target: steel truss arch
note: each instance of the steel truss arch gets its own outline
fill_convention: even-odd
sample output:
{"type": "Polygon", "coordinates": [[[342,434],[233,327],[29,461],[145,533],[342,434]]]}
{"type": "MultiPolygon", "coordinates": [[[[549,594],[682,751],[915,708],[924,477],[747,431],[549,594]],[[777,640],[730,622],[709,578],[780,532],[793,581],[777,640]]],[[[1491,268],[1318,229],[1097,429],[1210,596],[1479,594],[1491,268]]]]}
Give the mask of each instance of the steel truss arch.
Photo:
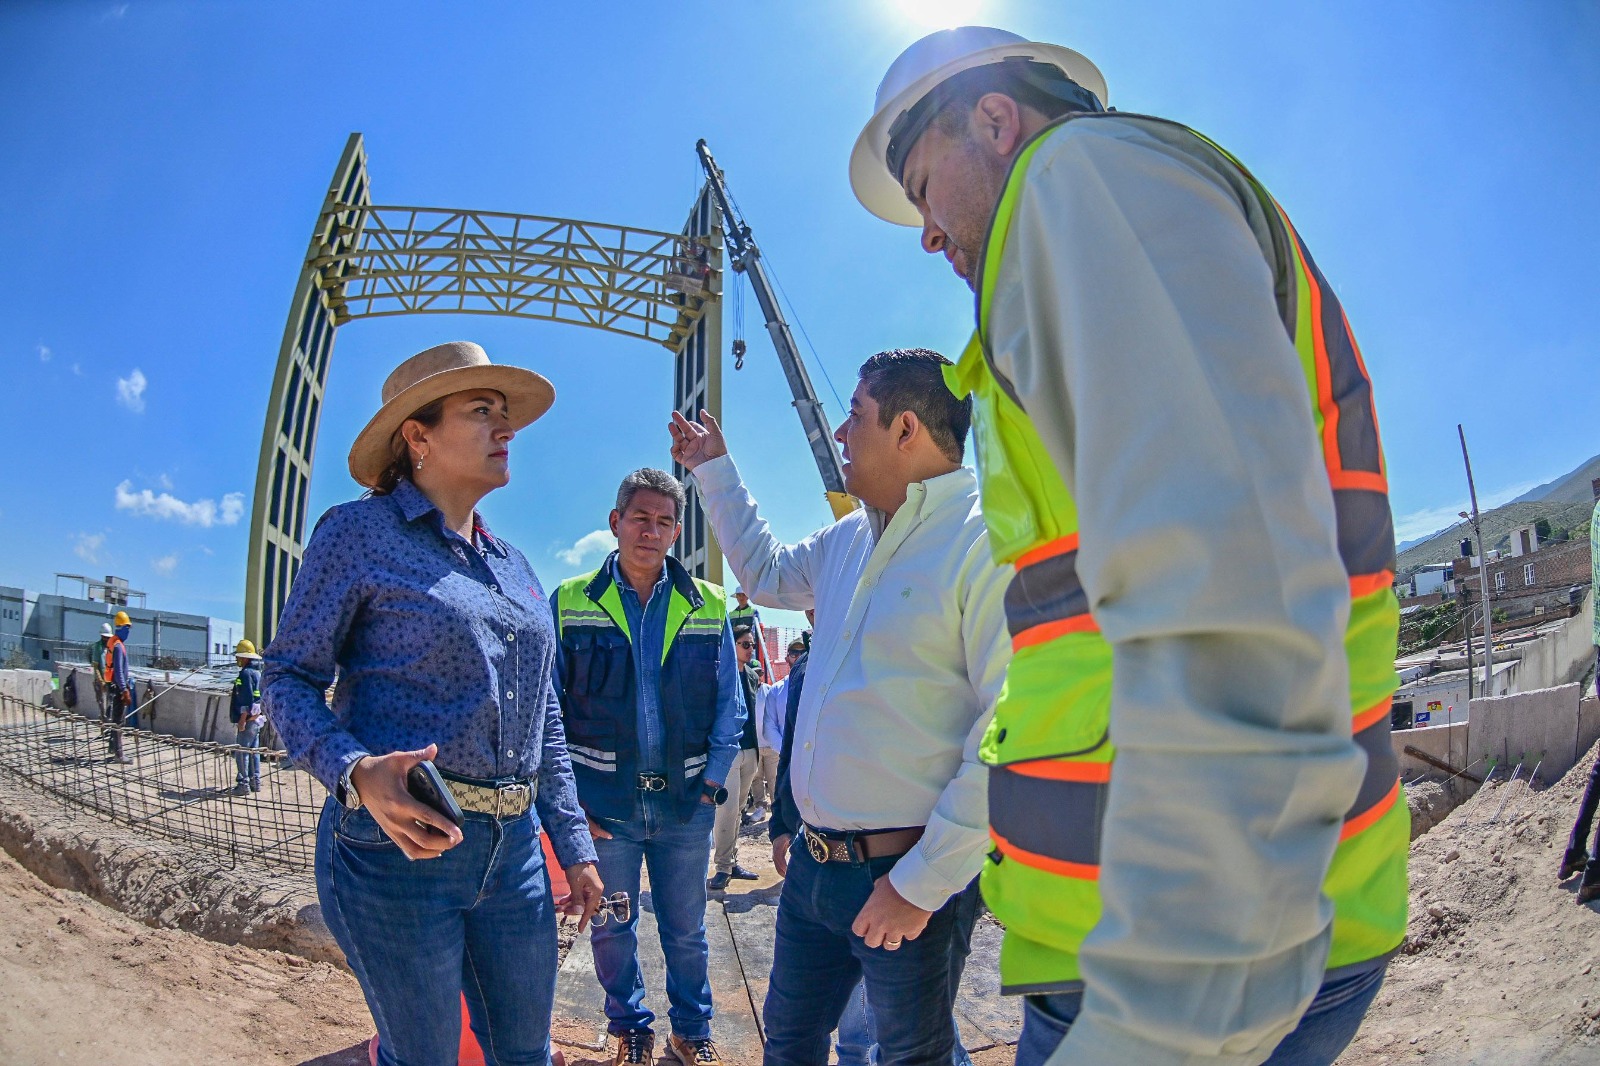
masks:
{"type": "MultiPolygon", "coordinates": [[[[582,326],[661,344],[675,354],[674,409],[721,413],[720,269],[723,245],[720,219],[703,188],[682,231],[674,232],[536,215],[371,203],[363,138],[356,132],[348,140],[315,225],[282,340],[263,432],[250,530],[245,629],[263,643],[270,641],[303,555],[307,498],[333,341],[338,327],[356,319],[413,314],[487,314],[582,326]]],[[[721,559],[693,488],[676,554],[695,575],[720,581],[721,559]]]]}

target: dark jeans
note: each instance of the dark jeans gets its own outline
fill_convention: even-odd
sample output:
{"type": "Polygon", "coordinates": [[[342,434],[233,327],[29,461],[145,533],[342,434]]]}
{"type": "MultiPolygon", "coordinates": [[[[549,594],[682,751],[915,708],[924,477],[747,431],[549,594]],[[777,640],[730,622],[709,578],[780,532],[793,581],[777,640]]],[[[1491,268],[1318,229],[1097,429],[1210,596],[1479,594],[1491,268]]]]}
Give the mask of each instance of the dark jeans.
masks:
{"type": "MultiPolygon", "coordinates": [[[[1568,851],[1587,851],[1592,862],[1600,862],[1600,832],[1595,835],[1591,848],[1589,844],[1590,833],[1597,806],[1600,802],[1600,758],[1597,758],[1589,773],[1588,781],[1580,802],[1578,815],[1567,844],[1568,851]]],[[[1600,648],[1597,649],[1596,695],[1600,697],[1600,648]]]]}
{"type": "Polygon", "coordinates": [[[641,864],[648,870],[652,903],[666,965],[666,989],[672,1033],[688,1040],[709,1039],[714,1011],[710,983],[705,918],[707,895],[705,873],[711,849],[711,835],[717,808],[703,802],[687,823],[679,821],[669,802],[657,799],[659,793],[642,798],[630,820],[596,819],[612,839],[596,839],[597,871],[608,895],[624,890],[634,903],[628,923],[609,921],[592,929],[591,942],[597,979],[605,991],[608,1028],[612,1033],[651,1028],[656,1016],[645,1004],[646,990],[637,950],[641,864]]]}
{"type": "Polygon", "coordinates": [[[858,981],[864,978],[881,1062],[887,1066],[950,1066],[954,1046],[953,1005],[977,916],[979,897],[976,880],[934,913],[923,933],[895,950],[871,949],[850,927],[873,891],[875,881],[892,870],[895,858],[876,859],[857,864],[815,862],[806,846],[792,846],[777,914],[774,964],[764,1009],[766,1066],[814,1066],[828,1061],[830,1037],[858,981]]]}
{"type": "MultiPolygon", "coordinates": [[[[1383,983],[1387,963],[1333,978],[1325,982],[1296,1027],[1279,1044],[1263,1066],[1329,1066],[1340,1056],[1357,1032],[1367,1010],[1383,983]]],[[[1023,1031],[1017,1047],[1016,1066],[1042,1066],[1067,1033],[1080,1010],[1083,992],[1027,996],[1023,1031]]]]}
{"type": "Polygon", "coordinates": [[[107,685],[107,698],[108,710],[106,719],[107,725],[106,736],[109,750],[114,758],[120,758],[123,754],[123,728],[135,729],[139,727],[137,693],[132,694],[130,704],[125,707],[121,704],[114,689],[107,685]]]}
{"type": "Polygon", "coordinates": [[[324,807],[318,830],[315,873],[323,917],[361,985],[379,1034],[379,1066],[454,1066],[460,1056],[461,994],[465,994],[472,1028],[489,1066],[547,1066],[557,963],[556,916],[534,813],[502,821],[469,811],[465,817],[463,842],[436,859],[412,862],[382,831],[366,809],[350,812],[330,798],[324,807]]]}

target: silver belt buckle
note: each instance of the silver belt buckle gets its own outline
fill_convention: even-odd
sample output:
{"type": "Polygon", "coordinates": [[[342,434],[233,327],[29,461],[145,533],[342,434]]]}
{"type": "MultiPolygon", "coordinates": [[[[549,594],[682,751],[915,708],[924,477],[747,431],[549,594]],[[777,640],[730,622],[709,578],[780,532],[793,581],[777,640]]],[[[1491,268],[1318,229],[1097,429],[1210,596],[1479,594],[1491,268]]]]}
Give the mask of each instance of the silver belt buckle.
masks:
{"type": "Polygon", "coordinates": [[[520,802],[521,809],[515,812],[519,814],[525,812],[528,806],[527,799],[531,790],[529,784],[518,782],[496,787],[496,818],[501,817],[508,804],[514,807],[520,802]]]}

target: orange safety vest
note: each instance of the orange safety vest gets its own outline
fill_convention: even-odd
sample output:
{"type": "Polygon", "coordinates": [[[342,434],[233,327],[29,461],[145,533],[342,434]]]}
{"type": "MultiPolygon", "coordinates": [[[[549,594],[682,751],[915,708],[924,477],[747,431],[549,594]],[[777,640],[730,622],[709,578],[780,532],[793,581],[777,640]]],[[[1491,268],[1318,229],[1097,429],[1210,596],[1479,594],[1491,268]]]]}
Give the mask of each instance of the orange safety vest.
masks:
{"type": "Polygon", "coordinates": [[[112,685],[115,679],[114,670],[114,652],[117,647],[123,645],[123,640],[113,635],[107,642],[104,650],[102,664],[102,675],[101,680],[108,685],[112,685]]]}

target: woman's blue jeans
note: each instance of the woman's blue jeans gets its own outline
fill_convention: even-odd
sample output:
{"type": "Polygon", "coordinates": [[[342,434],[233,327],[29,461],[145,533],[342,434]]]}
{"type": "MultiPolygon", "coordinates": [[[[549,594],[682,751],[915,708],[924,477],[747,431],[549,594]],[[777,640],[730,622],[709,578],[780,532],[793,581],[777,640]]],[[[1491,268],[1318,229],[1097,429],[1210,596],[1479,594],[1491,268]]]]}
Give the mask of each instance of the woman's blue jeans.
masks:
{"type": "Polygon", "coordinates": [[[556,916],[535,813],[503,821],[467,812],[462,843],[436,859],[412,862],[385,835],[367,810],[348,811],[330,797],[323,810],[317,837],[316,880],[324,918],[360,983],[379,1032],[379,1066],[455,1066],[459,1058],[461,994],[465,993],[473,1031],[489,1066],[547,1066],[557,963],[556,916]]]}
{"type": "MultiPolygon", "coordinates": [[[[1295,1028],[1280,1043],[1263,1066],[1331,1066],[1355,1036],[1368,1009],[1383,983],[1387,968],[1386,962],[1336,977],[1325,982],[1295,1028]]],[[[1017,1047],[1016,1066],[1042,1066],[1067,1033],[1081,1008],[1081,992],[1027,996],[1023,1031],[1017,1047]]]]}

